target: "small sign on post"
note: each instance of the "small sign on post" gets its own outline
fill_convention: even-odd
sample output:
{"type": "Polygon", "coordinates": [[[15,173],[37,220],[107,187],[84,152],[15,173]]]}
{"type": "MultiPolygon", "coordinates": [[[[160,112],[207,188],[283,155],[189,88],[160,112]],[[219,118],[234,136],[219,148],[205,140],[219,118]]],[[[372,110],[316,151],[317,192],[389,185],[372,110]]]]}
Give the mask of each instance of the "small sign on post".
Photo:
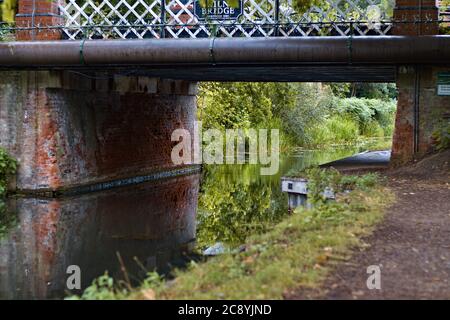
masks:
{"type": "Polygon", "coordinates": [[[221,21],[226,20],[236,20],[239,16],[243,14],[243,0],[194,0],[194,14],[199,21],[212,20],[217,20],[221,21]]]}
{"type": "Polygon", "coordinates": [[[438,73],[437,84],[437,92],[438,96],[450,96],[450,73],[448,72],[446,73],[438,73]]]}

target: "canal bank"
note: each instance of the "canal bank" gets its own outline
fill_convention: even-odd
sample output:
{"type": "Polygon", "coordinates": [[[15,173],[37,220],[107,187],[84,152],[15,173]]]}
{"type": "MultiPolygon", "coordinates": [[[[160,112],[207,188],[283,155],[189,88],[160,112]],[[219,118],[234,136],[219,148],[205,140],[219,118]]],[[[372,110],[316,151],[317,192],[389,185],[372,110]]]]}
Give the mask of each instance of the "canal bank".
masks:
{"type": "MultiPolygon", "coordinates": [[[[199,201],[197,240],[199,249],[214,245],[219,240],[229,248],[226,253],[201,262],[192,263],[185,268],[175,270],[163,279],[151,273],[151,281],[144,282],[141,286],[125,293],[119,290],[107,290],[108,298],[115,299],[130,298],[135,299],[222,298],[226,299],[241,298],[282,298],[288,288],[293,288],[300,283],[307,285],[315,284],[326,275],[329,263],[345,257],[349,248],[358,244],[360,235],[370,232],[372,226],[381,219],[383,212],[382,208],[392,200],[384,195],[388,192],[377,183],[375,176],[364,177],[358,185],[368,189],[353,192],[330,206],[324,204],[311,211],[303,211],[289,216],[287,209],[287,196],[280,191],[280,176],[291,170],[298,170],[312,159],[317,164],[340,158],[336,149],[326,155],[306,152],[313,158],[305,157],[305,153],[295,161],[284,159],[279,177],[265,178],[252,174],[252,167],[238,171],[233,167],[206,168],[203,178],[199,201]],[[242,288],[242,283],[246,283],[246,288],[242,288]],[[262,202],[254,197],[258,195],[262,202]]],[[[102,291],[96,282],[82,298],[89,299],[96,298],[96,290],[102,291]]],[[[346,150],[341,157],[354,154],[355,150],[346,150]]],[[[355,183],[360,178],[354,177],[355,183]]]]}
{"type": "Polygon", "coordinates": [[[244,250],[219,256],[204,263],[191,265],[187,270],[179,270],[174,273],[175,278],[167,282],[160,279],[137,288],[122,297],[111,290],[109,298],[154,299],[294,299],[324,298],[329,299],[348,299],[449,298],[448,247],[448,214],[450,210],[447,199],[450,195],[448,186],[450,169],[449,164],[449,151],[445,151],[401,170],[385,172],[378,184],[367,183],[367,175],[352,179],[361,187],[345,195],[329,206],[317,206],[310,210],[299,209],[294,215],[289,216],[266,233],[249,237],[244,250]],[[368,269],[372,266],[378,266],[382,271],[381,290],[370,290],[367,286],[368,269]],[[428,178],[421,176],[424,171],[428,171],[428,178]]]}
{"type": "MultiPolygon", "coordinates": [[[[351,248],[361,246],[360,237],[369,234],[375,224],[381,221],[384,209],[391,201],[388,190],[379,185],[366,191],[356,190],[333,204],[321,205],[309,210],[298,210],[293,214],[288,216],[265,233],[249,236],[241,250],[223,254],[199,263],[191,263],[187,269],[174,270],[170,279],[155,279],[152,274],[152,281],[130,291],[116,289],[108,290],[108,299],[281,299],[289,292],[299,286],[313,287],[319,285],[328,273],[332,265],[349,257],[351,248]]],[[[105,294],[96,282],[82,299],[95,299],[97,293],[105,294]]]]}

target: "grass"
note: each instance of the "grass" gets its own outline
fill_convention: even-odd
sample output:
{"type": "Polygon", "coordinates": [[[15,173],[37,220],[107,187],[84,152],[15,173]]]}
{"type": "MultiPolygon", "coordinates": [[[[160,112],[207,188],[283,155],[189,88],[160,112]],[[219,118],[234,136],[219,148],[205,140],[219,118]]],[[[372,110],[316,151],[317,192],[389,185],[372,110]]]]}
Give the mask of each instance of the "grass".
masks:
{"type": "Polygon", "coordinates": [[[357,141],[360,137],[359,130],[357,122],[353,120],[348,117],[344,117],[340,115],[337,115],[327,119],[322,123],[310,129],[311,135],[311,141],[313,141],[312,145],[322,146],[336,144],[340,144],[351,143],[357,141]]]}
{"type": "Polygon", "coordinates": [[[367,140],[365,145],[368,150],[373,151],[391,150],[392,146],[392,139],[390,138],[386,138],[382,139],[371,139],[367,140]]]}
{"type": "Polygon", "coordinates": [[[335,264],[350,257],[351,249],[361,245],[361,237],[370,233],[375,224],[382,220],[384,208],[394,200],[387,189],[376,182],[373,174],[368,177],[342,176],[341,185],[347,187],[351,185],[355,188],[351,193],[339,193],[336,202],[318,201],[313,209],[298,208],[295,213],[276,225],[267,233],[252,236],[248,239],[245,252],[224,254],[199,263],[192,262],[187,269],[173,271],[174,280],[164,280],[155,273],[149,273],[148,279],[138,288],[115,284],[113,279],[106,275],[95,280],[81,297],[72,296],[71,299],[282,299],[285,294],[300,287],[317,287],[335,264]]]}

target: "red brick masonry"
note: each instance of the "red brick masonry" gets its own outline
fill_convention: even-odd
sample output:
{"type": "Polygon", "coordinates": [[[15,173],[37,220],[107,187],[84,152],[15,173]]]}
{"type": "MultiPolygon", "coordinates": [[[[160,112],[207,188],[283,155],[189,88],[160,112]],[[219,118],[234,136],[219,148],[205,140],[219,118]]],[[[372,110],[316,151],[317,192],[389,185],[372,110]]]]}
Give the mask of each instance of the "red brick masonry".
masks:
{"type": "Polygon", "coordinates": [[[69,188],[134,177],[176,168],[171,161],[171,150],[176,142],[171,142],[171,133],[178,128],[185,128],[192,132],[196,115],[196,84],[183,81],[160,80],[143,77],[126,77],[102,74],[96,80],[68,71],[61,72],[37,71],[24,71],[20,72],[0,72],[0,146],[7,148],[18,159],[20,164],[15,188],[26,191],[39,190],[63,190],[69,188]]]}

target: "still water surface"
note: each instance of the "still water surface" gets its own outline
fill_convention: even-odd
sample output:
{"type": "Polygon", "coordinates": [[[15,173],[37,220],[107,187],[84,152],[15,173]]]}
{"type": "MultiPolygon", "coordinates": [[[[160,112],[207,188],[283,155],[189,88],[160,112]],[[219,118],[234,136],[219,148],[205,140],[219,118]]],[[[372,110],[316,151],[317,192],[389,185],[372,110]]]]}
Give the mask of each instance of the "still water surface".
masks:
{"type": "Polygon", "coordinates": [[[0,299],[33,299],[60,298],[66,295],[67,266],[76,265],[81,268],[82,288],[88,286],[94,278],[103,274],[106,270],[117,279],[125,279],[119,263],[120,258],[132,282],[136,283],[144,277],[147,270],[166,272],[175,266],[181,266],[185,261],[184,254],[196,248],[202,250],[218,242],[223,243],[225,247],[233,248],[243,243],[248,234],[265,231],[287,214],[287,196],[280,191],[280,178],[291,170],[299,170],[309,166],[339,159],[367,149],[368,145],[343,147],[317,151],[300,151],[281,157],[279,174],[272,176],[261,176],[259,168],[254,165],[205,166],[202,175],[193,175],[169,179],[103,192],[61,199],[9,199],[6,204],[0,203],[0,299]]]}

